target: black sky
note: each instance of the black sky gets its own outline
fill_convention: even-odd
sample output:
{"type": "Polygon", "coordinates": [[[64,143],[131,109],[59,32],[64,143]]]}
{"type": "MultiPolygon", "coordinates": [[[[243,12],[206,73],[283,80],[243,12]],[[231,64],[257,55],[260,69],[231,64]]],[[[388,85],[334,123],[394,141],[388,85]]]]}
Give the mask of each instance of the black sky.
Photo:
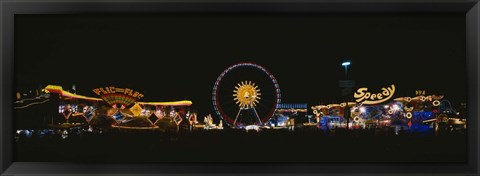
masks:
{"type": "Polygon", "coordinates": [[[427,93],[444,94],[453,104],[466,101],[465,40],[465,23],[464,14],[434,15],[415,14],[408,15],[390,14],[380,15],[360,14],[340,15],[331,14],[279,15],[251,14],[204,14],[160,14],[156,15],[89,15],[15,15],[15,72],[18,89],[50,84],[57,84],[66,87],[76,84],[78,94],[93,96],[92,88],[108,86],[129,87],[145,93],[145,101],[165,101],[187,99],[192,101],[201,114],[213,113],[211,91],[217,78],[224,69],[233,64],[246,61],[254,62],[265,67],[276,77],[282,92],[282,103],[307,103],[311,105],[322,103],[336,103],[341,99],[337,81],[344,78],[344,71],[340,64],[346,58],[353,63],[349,69],[349,78],[355,80],[358,86],[366,86],[374,91],[394,83],[397,88],[396,96],[414,96],[415,89],[426,89],[427,93]]]}

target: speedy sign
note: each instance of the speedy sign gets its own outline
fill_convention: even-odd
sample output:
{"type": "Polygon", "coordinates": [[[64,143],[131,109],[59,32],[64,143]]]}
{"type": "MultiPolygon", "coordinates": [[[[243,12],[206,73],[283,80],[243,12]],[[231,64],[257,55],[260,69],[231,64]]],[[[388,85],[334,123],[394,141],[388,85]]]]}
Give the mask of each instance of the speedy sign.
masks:
{"type": "Polygon", "coordinates": [[[395,91],[395,87],[393,83],[390,87],[384,88],[381,89],[382,92],[378,93],[372,93],[368,91],[368,88],[362,87],[364,88],[359,88],[354,94],[354,98],[356,98],[356,102],[362,102],[362,104],[376,104],[384,102],[390,99],[393,95],[395,91]]]}

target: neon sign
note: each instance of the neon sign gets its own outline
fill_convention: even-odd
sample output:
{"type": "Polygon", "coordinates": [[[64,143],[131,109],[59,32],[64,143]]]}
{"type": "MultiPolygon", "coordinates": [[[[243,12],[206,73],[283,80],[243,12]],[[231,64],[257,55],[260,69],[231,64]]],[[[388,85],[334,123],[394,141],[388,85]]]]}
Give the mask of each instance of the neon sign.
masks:
{"type": "Polygon", "coordinates": [[[135,98],[141,99],[144,95],[136,91],[135,92],[131,89],[127,88],[119,88],[112,86],[108,86],[110,87],[105,87],[105,89],[103,88],[99,88],[93,89],[93,93],[94,92],[98,95],[111,94],[118,93],[131,96],[135,98]]]}
{"type": "Polygon", "coordinates": [[[93,89],[93,92],[98,95],[107,103],[111,105],[121,104],[125,106],[125,107],[129,106],[135,102],[137,101],[135,100],[141,99],[144,95],[138,92],[128,88],[120,88],[112,86],[109,86],[109,87],[93,89]]]}
{"type": "Polygon", "coordinates": [[[393,83],[390,87],[380,89],[383,91],[380,93],[376,93],[376,94],[369,92],[368,93],[368,88],[362,87],[364,88],[359,88],[354,94],[354,98],[356,98],[356,102],[362,102],[362,104],[376,104],[381,103],[386,101],[392,97],[395,91],[395,87],[393,83]]]}
{"type": "Polygon", "coordinates": [[[416,90],[415,93],[416,91],[416,95],[425,95],[425,90],[416,90]]]}

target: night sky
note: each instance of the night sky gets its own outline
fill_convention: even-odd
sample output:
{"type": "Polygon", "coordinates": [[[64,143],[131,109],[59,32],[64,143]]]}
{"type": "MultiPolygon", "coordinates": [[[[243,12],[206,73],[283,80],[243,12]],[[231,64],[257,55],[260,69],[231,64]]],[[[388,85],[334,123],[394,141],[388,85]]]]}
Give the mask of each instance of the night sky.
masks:
{"type": "Polygon", "coordinates": [[[254,62],[268,69],[278,81],[282,94],[282,103],[306,103],[310,105],[337,103],[342,99],[337,81],[345,77],[341,62],[349,59],[352,63],[348,70],[348,78],[356,81],[357,86],[367,86],[373,93],[394,83],[397,89],[394,97],[415,95],[415,89],[425,89],[427,94],[443,94],[455,104],[466,101],[466,88],[465,23],[464,14],[454,15],[402,15],[394,14],[378,15],[360,14],[340,15],[331,14],[279,15],[251,14],[203,14],[160,14],[156,15],[83,16],[79,15],[16,15],[15,20],[15,74],[18,89],[36,88],[50,84],[62,85],[67,90],[75,83],[79,95],[95,96],[91,89],[105,86],[128,87],[141,92],[146,96],[141,101],[167,101],[188,99],[193,101],[194,108],[198,109],[200,115],[214,113],[211,97],[213,86],[218,76],[229,66],[241,62],[254,62]]]}

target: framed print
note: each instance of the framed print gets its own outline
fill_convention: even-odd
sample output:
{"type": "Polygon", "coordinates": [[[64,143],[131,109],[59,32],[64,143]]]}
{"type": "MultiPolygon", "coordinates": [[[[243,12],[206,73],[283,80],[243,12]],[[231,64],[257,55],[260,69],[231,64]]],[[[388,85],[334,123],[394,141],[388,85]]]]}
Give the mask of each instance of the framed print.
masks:
{"type": "Polygon", "coordinates": [[[479,9],[477,1],[275,1],[186,1],[151,1],[145,2],[123,1],[94,2],[84,1],[2,1],[2,38],[1,145],[2,175],[101,174],[165,175],[172,174],[362,174],[435,174],[478,175],[478,43],[479,9]]]}

